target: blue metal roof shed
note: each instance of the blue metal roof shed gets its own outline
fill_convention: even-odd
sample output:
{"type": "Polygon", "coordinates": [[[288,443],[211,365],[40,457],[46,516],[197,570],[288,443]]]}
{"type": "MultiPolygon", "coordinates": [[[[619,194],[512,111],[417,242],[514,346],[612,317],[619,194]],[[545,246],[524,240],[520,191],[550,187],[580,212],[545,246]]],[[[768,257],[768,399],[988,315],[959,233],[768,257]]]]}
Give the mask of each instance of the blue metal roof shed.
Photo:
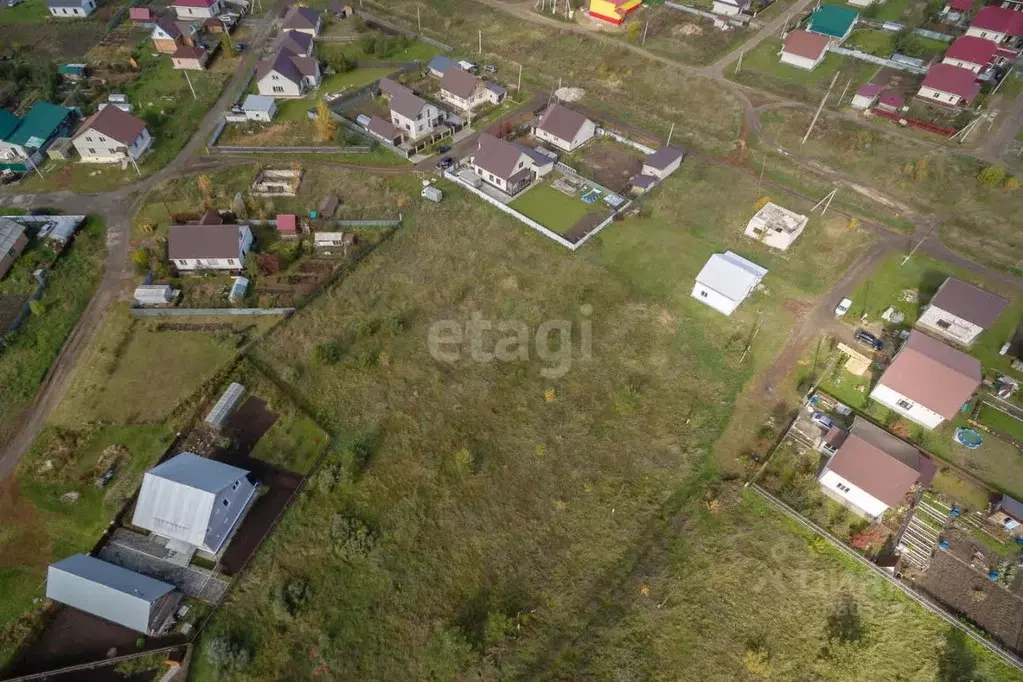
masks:
{"type": "Polygon", "coordinates": [[[48,569],[46,588],[47,598],[142,633],[155,633],[171,613],[180,596],[171,585],[84,554],[76,554],[52,565],[48,569]]]}

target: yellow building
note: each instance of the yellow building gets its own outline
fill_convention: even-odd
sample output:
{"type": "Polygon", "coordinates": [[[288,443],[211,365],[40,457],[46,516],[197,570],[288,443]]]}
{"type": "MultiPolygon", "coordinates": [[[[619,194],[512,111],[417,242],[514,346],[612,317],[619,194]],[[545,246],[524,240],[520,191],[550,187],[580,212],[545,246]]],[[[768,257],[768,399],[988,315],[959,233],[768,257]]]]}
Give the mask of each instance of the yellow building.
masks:
{"type": "Polygon", "coordinates": [[[590,3],[588,12],[590,16],[616,25],[623,23],[627,15],[637,9],[642,5],[642,0],[590,0],[590,3]]]}

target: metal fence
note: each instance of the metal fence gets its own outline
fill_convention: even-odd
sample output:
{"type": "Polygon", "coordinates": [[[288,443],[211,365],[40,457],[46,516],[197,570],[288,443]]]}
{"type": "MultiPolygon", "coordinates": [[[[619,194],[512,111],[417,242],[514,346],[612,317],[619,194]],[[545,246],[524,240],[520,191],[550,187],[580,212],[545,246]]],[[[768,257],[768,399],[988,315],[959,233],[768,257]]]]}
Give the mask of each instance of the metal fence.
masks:
{"type": "Polygon", "coordinates": [[[289,315],[297,309],[293,308],[204,308],[200,309],[170,308],[131,308],[131,314],[135,317],[205,317],[226,315],[231,316],[270,316],[289,315]]]}
{"type": "Polygon", "coordinates": [[[707,11],[681,4],[672,2],[664,2],[664,6],[715,21],[723,21],[735,27],[745,28],[751,22],[720,15],[707,11]]]}
{"type": "Polygon", "coordinates": [[[613,131],[598,127],[595,132],[599,135],[610,137],[616,141],[631,147],[648,155],[654,154],[656,150],[633,140],[627,137],[613,131]]]}
{"type": "Polygon", "coordinates": [[[905,63],[873,55],[857,50],[848,49],[835,46],[830,46],[829,50],[837,54],[846,56],[899,70],[905,71],[919,75],[927,74],[927,66],[921,67],[915,66],[905,63]]]}
{"type": "Polygon", "coordinates": [[[4,333],[3,338],[0,338],[0,355],[6,346],[5,339],[7,335],[14,333],[31,313],[31,303],[41,298],[43,292],[48,286],[44,270],[37,278],[37,287],[24,304],[18,314],[8,326],[4,333]]]}
{"type": "Polygon", "coordinates": [[[246,146],[211,146],[208,151],[215,153],[257,154],[262,153],[270,154],[291,153],[326,154],[364,154],[372,151],[372,146],[286,146],[268,147],[246,146]]]}

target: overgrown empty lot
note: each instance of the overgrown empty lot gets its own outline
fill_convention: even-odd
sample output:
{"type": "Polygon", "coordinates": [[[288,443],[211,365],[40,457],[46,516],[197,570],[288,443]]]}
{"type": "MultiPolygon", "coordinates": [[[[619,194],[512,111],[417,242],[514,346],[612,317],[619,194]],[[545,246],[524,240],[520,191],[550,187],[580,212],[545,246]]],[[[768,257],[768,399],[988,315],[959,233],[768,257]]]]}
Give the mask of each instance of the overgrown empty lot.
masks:
{"type": "MultiPolygon", "coordinates": [[[[933,679],[944,643],[944,628],[866,574],[850,573],[830,549],[811,542],[753,498],[739,503],[737,485],[720,486],[709,469],[709,450],[726,423],[737,391],[787,333],[792,303],[816,296],[865,242],[842,226],[814,224],[804,248],[819,249],[828,266],[773,255],[736,235],[756,199],[755,182],[697,162],[667,183],[644,218],[612,225],[589,250],[573,255],[452,187],[440,205],[417,205],[402,228],[344,280],[274,332],[256,351],[256,361],[276,373],[338,438],[335,447],[205,634],[193,668],[197,680],[330,679],[581,678],[798,679],[852,680],[882,659],[905,657],[887,678],[933,679]],[[720,316],[687,297],[693,278],[709,252],[730,247],[769,264],[775,276],[733,319],[720,316]],[[827,628],[849,590],[862,606],[864,635],[850,644],[827,628]],[[488,355],[519,321],[530,334],[529,345],[503,361],[488,355]],[[764,317],[761,348],[741,360],[757,312],[764,317]],[[563,320],[571,332],[538,334],[548,320],[563,320]],[[475,318],[495,325],[474,343],[471,321],[475,318]],[[712,185],[731,202],[697,199],[712,185]],[[679,194],[695,198],[685,215],[674,210],[679,194]],[[657,634],[669,620],[671,636],[657,634]]],[[[1008,675],[985,658],[979,668],[1008,675]]],[[[955,655],[976,655],[965,645],[955,655]]]]}

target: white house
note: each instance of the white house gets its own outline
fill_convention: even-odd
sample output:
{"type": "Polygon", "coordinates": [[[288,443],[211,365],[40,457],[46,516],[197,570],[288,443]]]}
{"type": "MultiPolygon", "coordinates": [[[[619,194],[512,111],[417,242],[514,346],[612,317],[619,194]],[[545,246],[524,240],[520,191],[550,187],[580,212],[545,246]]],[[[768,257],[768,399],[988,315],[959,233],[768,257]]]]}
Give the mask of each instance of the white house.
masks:
{"type": "Polygon", "coordinates": [[[980,84],[976,82],[976,73],[968,69],[944,63],[939,63],[930,67],[917,94],[917,98],[949,107],[964,106],[970,104],[980,91],[980,84]]]}
{"type": "Polygon", "coordinates": [[[469,164],[475,174],[489,184],[510,195],[514,195],[530,185],[532,181],[547,174],[553,169],[554,160],[523,145],[497,138],[487,133],[481,133],[477,150],[469,159],[469,164]]]}
{"type": "Polygon", "coordinates": [[[488,103],[496,105],[503,101],[507,93],[506,89],[479,78],[453,64],[447,68],[442,77],[439,93],[440,98],[464,112],[470,112],[480,106],[488,103]]]}
{"type": "Polygon", "coordinates": [[[973,395],[981,383],[981,361],[914,329],[870,394],[872,399],[899,414],[929,429],[934,429],[946,419],[952,419],[960,409],[973,395]]]}
{"type": "Polygon", "coordinates": [[[824,493],[858,515],[872,521],[878,519],[889,509],[904,506],[907,494],[917,485],[929,485],[935,471],[933,463],[914,446],[901,440],[857,415],[848,434],[834,428],[835,433],[828,433],[829,443],[839,446],[818,476],[819,485],[824,493]]]}
{"type": "Polygon", "coordinates": [[[261,61],[257,64],[256,79],[259,94],[275,98],[291,98],[302,97],[310,90],[319,86],[322,77],[318,60],[313,57],[304,57],[296,55],[285,49],[281,49],[270,59],[261,61]]]}
{"type": "Polygon", "coordinates": [[[695,285],[691,295],[697,300],[726,315],[731,315],[736,308],[756,287],[768,272],[768,270],[730,251],[723,254],[713,254],[697,276],[695,285]]]}
{"type": "Polygon", "coordinates": [[[223,0],[174,0],[171,6],[178,18],[182,19],[209,18],[214,18],[224,12],[224,4],[223,0]]]}
{"type": "Polygon", "coordinates": [[[581,114],[556,103],[547,109],[539,118],[533,130],[535,136],[565,151],[572,151],[593,137],[596,131],[596,125],[591,121],[581,114]]]}
{"type": "Polygon", "coordinates": [[[128,160],[138,160],[141,156],[153,143],[145,121],[130,114],[115,106],[107,106],[85,120],[73,138],[72,143],[80,156],[82,162],[101,163],[118,163],[128,160]]]}
{"type": "Polygon", "coordinates": [[[288,11],[282,21],[281,26],[281,31],[296,31],[304,33],[314,37],[318,35],[322,26],[322,15],[316,10],[308,7],[292,6],[288,11]]]}
{"type": "Polygon", "coordinates": [[[942,284],[923,311],[915,325],[965,346],[971,345],[982,332],[993,324],[1007,305],[1005,300],[973,285],[953,277],[948,277],[942,284]]]}
{"type": "Polygon", "coordinates": [[[662,146],[644,159],[640,175],[651,177],[662,180],[679,168],[686,154],[685,150],[678,147],[662,146]]]}
{"type": "Polygon", "coordinates": [[[131,524],[168,540],[167,549],[177,552],[203,551],[215,555],[224,548],[257,491],[257,485],[250,481],[246,470],[189,453],[182,453],[148,471],[144,476],[131,524]]]}
{"type": "Polygon", "coordinates": [[[47,7],[51,16],[58,18],[83,18],[92,14],[96,9],[96,4],[95,0],[46,0],[47,7]]]}
{"type": "Polygon", "coordinates": [[[854,109],[863,110],[871,107],[876,103],[882,90],[881,86],[873,83],[867,83],[859,87],[854,96],[851,104],[854,109]]]}
{"type": "Polygon", "coordinates": [[[391,123],[402,132],[404,136],[414,141],[429,135],[435,128],[442,124],[445,116],[439,107],[417,96],[409,89],[396,83],[396,87],[391,95],[390,104],[391,123]]]}
{"type": "Polygon", "coordinates": [[[822,62],[827,53],[831,40],[828,36],[817,33],[812,33],[801,30],[793,30],[787,37],[779,56],[781,62],[806,70],[813,70],[822,62]]]}
{"type": "Polygon", "coordinates": [[[751,4],[751,0],[713,0],[712,8],[712,12],[727,16],[736,16],[748,10],[751,4]]]}
{"type": "Polygon", "coordinates": [[[1002,46],[1012,47],[1023,34],[1023,12],[1004,7],[990,5],[980,9],[973,18],[965,35],[973,36],[990,40],[1002,46]]]}
{"type": "Polygon", "coordinates": [[[198,225],[170,225],[168,236],[168,257],[180,271],[208,270],[239,271],[244,267],[245,258],[253,243],[253,236],[249,226],[241,225],[196,224],[198,225]]]}
{"type": "Polygon", "coordinates": [[[772,202],[768,202],[750,219],[744,234],[773,248],[787,250],[803,231],[808,223],[808,217],[791,211],[772,202]]]}
{"type": "Polygon", "coordinates": [[[275,116],[277,108],[274,99],[271,97],[251,94],[247,96],[242,105],[242,109],[247,120],[265,122],[271,122],[275,116]]]}

